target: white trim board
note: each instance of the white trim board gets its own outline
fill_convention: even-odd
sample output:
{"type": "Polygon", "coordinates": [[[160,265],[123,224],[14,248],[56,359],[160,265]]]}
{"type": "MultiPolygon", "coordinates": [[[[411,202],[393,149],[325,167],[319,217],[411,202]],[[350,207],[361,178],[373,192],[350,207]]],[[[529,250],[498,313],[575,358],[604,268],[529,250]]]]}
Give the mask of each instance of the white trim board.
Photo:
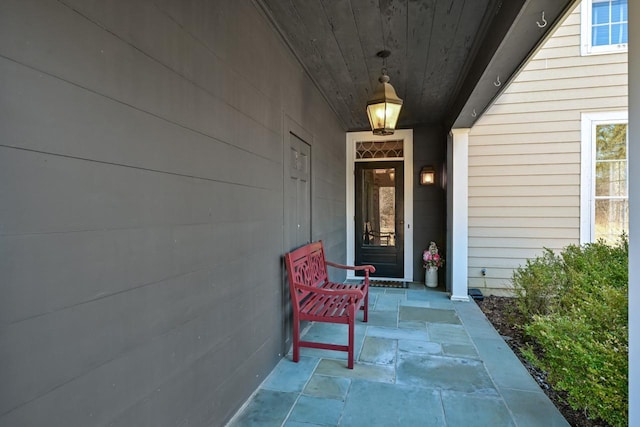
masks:
{"type": "Polygon", "coordinates": [[[469,301],[468,292],[468,165],[468,149],[470,128],[451,129],[448,141],[448,151],[450,152],[451,166],[448,170],[449,178],[447,182],[448,211],[447,215],[448,221],[448,254],[449,260],[447,264],[448,286],[451,300],[458,301],[469,301]]]}

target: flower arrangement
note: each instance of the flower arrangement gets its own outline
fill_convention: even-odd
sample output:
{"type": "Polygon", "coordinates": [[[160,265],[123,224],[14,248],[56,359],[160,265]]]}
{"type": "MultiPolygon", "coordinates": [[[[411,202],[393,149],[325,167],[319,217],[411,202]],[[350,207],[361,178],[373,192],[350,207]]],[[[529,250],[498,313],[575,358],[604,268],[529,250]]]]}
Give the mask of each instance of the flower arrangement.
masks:
{"type": "Polygon", "coordinates": [[[423,253],[423,264],[424,268],[436,267],[437,268],[443,266],[444,260],[439,254],[438,248],[435,242],[431,241],[427,250],[426,248],[423,253]]]}

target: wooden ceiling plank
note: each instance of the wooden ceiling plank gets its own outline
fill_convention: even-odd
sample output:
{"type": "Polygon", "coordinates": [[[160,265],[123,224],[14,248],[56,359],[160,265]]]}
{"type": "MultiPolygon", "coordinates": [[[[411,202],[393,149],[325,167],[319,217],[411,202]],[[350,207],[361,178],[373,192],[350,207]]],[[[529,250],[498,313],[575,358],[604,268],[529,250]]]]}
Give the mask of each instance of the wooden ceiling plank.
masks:
{"type": "Polygon", "coordinates": [[[348,72],[351,77],[351,87],[349,91],[352,95],[354,104],[353,108],[358,110],[364,119],[363,126],[366,125],[366,118],[364,115],[364,109],[367,101],[370,97],[372,93],[372,89],[369,84],[367,66],[364,56],[353,11],[349,2],[330,0],[321,0],[328,21],[348,72]]]}
{"type": "Polygon", "coordinates": [[[440,92],[442,82],[444,77],[443,70],[451,59],[450,51],[464,5],[464,0],[450,0],[445,2],[441,1],[436,3],[434,35],[430,45],[429,56],[423,77],[420,104],[420,111],[433,111],[435,115],[433,116],[432,120],[439,121],[444,113],[438,106],[441,101],[442,96],[440,92]]]}
{"type": "MultiPolygon", "coordinates": [[[[450,47],[450,54],[449,61],[444,65],[440,76],[441,78],[436,80],[435,84],[440,86],[440,98],[437,105],[450,105],[453,101],[458,89],[458,80],[466,74],[466,69],[470,58],[474,52],[474,45],[484,21],[477,18],[480,14],[488,19],[496,13],[489,1],[475,0],[472,2],[467,1],[460,16],[460,21],[450,47]],[[454,78],[449,76],[457,76],[454,78]]],[[[440,108],[441,111],[446,112],[447,108],[440,108]]]]}
{"type": "Polygon", "coordinates": [[[524,51],[533,48],[548,29],[529,28],[544,9],[549,19],[557,17],[558,9],[564,9],[579,0],[291,0],[253,0],[269,14],[277,31],[281,33],[308,74],[349,131],[369,128],[363,105],[377,85],[383,63],[375,54],[386,47],[393,53],[386,62],[391,82],[404,100],[403,112],[400,117],[399,127],[424,123],[461,126],[469,126],[474,120],[500,91],[492,83],[496,72],[500,74],[503,86],[529,53],[524,51]]]}
{"type": "Polygon", "coordinates": [[[375,55],[384,48],[382,34],[382,27],[379,9],[378,0],[350,0],[352,10],[358,33],[364,60],[368,71],[369,79],[369,86],[373,92],[378,82],[382,65],[382,60],[375,55]]]}
{"type": "Polygon", "coordinates": [[[400,98],[405,98],[406,90],[407,62],[407,17],[408,7],[407,0],[379,0],[379,6],[382,28],[384,47],[392,53],[386,60],[386,67],[390,80],[400,98]]]}
{"type": "Polygon", "coordinates": [[[320,0],[306,0],[294,2],[294,6],[301,20],[305,25],[305,33],[299,36],[308,38],[314,47],[317,56],[323,61],[325,69],[333,83],[326,89],[331,92],[327,95],[342,100],[348,108],[353,120],[363,119],[363,111],[354,109],[355,101],[353,85],[354,81],[347,67],[346,62],[336,38],[331,24],[320,0]]]}
{"type": "Polygon", "coordinates": [[[434,24],[435,8],[435,0],[429,1],[409,1],[408,5],[407,20],[407,60],[405,81],[406,81],[404,96],[404,107],[401,113],[401,123],[418,123],[423,119],[426,112],[420,110],[420,104],[424,72],[430,52],[430,46],[434,24]]]}
{"type": "Polygon", "coordinates": [[[265,0],[265,3],[285,33],[291,48],[295,50],[296,54],[305,65],[312,79],[327,99],[329,103],[349,128],[356,125],[351,114],[350,104],[334,90],[336,86],[334,77],[328,67],[330,63],[318,51],[312,40],[308,35],[308,28],[291,1],[265,0]]]}

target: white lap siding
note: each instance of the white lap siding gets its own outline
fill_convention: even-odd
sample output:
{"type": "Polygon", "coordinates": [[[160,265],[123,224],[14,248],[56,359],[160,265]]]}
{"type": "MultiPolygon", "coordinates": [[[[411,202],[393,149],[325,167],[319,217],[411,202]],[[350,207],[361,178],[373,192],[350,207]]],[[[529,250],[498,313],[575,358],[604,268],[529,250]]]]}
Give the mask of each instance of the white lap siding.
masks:
{"type": "Polygon", "coordinates": [[[522,70],[505,91],[471,129],[469,140],[469,241],[468,267],[469,287],[479,288],[486,294],[508,294],[513,270],[543,252],[543,248],[558,250],[570,244],[580,244],[580,205],[581,113],[627,110],[627,53],[584,56],[580,55],[580,8],[579,4],[522,70]]]}

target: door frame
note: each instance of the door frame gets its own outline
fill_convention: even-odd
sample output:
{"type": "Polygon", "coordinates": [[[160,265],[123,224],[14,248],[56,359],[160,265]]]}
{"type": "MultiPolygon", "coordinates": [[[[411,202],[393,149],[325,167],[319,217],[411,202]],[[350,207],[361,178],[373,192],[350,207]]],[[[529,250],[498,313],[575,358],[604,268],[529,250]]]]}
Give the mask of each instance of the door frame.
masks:
{"type": "MultiPolygon", "coordinates": [[[[396,130],[394,134],[389,136],[375,136],[370,131],[360,132],[347,132],[346,137],[346,221],[347,263],[353,265],[355,261],[355,165],[355,142],[360,140],[375,141],[381,141],[403,139],[403,158],[371,159],[361,160],[366,162],[373,161],[403,161],[404,165],[404,278],[375,278],[380,280],[413,281],[413,231],[414,227],[413,220],[413,129],[407,129],[403,130],[396,130]]],[[[347,279],[357,279],[353,271],[347,271],[347,279]]]]}

